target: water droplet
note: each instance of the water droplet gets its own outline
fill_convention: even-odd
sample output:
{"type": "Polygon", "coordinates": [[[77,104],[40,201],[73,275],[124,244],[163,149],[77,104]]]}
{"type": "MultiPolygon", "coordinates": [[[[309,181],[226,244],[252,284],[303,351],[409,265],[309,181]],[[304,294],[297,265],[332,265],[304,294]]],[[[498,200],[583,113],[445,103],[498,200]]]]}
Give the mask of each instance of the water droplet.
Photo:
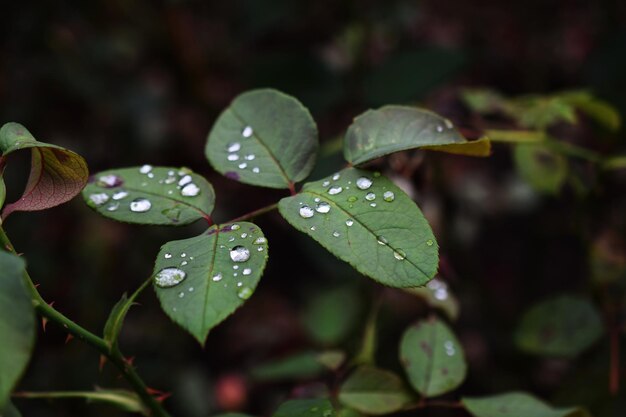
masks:
{"type": "Polygon", "coordinates": [[[241,163],[237,166],[241,169],[245,169],[247,167],[247,163],[243,162],[244,163],[241,163]]]}
{"type": "Polygon", "coordinates": [[[130,210],[134,212],[139,213],[147,212],[151,207],[151,202],[148,200],[144,198],[137,198],[130,203],[130,210]]]}
{"type": "Polygon", "coordinates": [[[330,181],[326,180],[327,181],[323,181],[322,186],[325,187],[329,185],[330,183],[330,181]]]}
{"type": "Polygon", "coordinates": [[[186,185],[191,183],[193,180],[193,178],[189,175],[185,175],[178,181],[178,185],[182,187],[186,186],[186,185]]]}
{"type": "Polygon", "coordinates": [[[184,186],[181,191],[181,195],[187,197],[193,197],[197,196],[200,192],[200,188],[196,185],[193,183],[191,183],[184,186]]]}
{"type": "Polygon", "coordinates": [[[242,246],[239,245],[230,250],[230,257],[232,261],[237,262],[243,262],[247,261],[250,257],[250,251],[246,248],[242,246]]]}
{"type": "Polygon", "coordinates": [[[329,203],[325,202],[321,202],[316,206],[315,210],[320,213],[327,213],[330,211],[331,207],[329,203]]]}
{"type": "Polygon", "coordinates": [[[240,280],[238,283],[237,281],[237,287],[239,287],[243,286],[243,284],[240,280]]]}
{"type": "Polygon", "coordinates": [[[151,165],[146,164],[141,167],[140,166],[139,172],[142,174],[147,174],[151,172],[153,168],[151,165]]]}
{"type": "Polygon", "coordinates": [[[250,298],[253,293],[253,290],[248,287],[244,287],[240,289],[237,294],[239,298],[246,300],[250,298]]]}
{"type": "Polygon", "coordinates": [[[194,287],[190,287],[188,290],[189,292],[193,292],[194,291],[194,287]]]}
{"type": "Polygon", "coordinates": [[[147,174],[148,178],[152,178],[150,179],[154,178],[154,173],[151,172],[147,174]]]}
{"type": "Polygon", "coordinates": [[[91,194],[89,197],[90,201],[99,206],[105,203],[109,200],[109,196],[105,193],[97,193],[95,194],[91,194]]]}
{"type": "Polygon", "coordinates": [[[316,226],[311,226],[310,229],[311,231],[315,231],[316,230],[316,226]]]}
{"type": "Polygon", "coordinates": [[[120,200],[128,196],[129,194],[128,192],[124,190],[119,190],[121,191],[118,191],[112,195],[113,200],[120,200]]]}
{"type": "Polygon", "coordinates": [[[444,347],[448,356],[453,356],[455,353],[455,349],[454,344],[452,341],[448,340],[449,341],[444,342],[444,347]]]}
{"type": "Polygon", "coordinates": [[[243,275],[246,276],[251,274],[252,273],[252,269],[248,268],[245,268],[242,272],[243,275]]]}
{"type": "Polygon", "coordinates": [[[436,130],[439,134],[440,133],[444,131],[444,127],[442,125],[438,125],[436,126],[436,130]]]}
{"type": "Polygon", "coordinates": [[[340,174],[339,173],[335,173],[332,177],[332,180],[336,181],[340,178],[340,174]]]}
{"type": "Polygon", "coordinates": [[[360,177],[356,182],[357,187],[362,190],[365,190],[370,188],[373,182],[372,180],[366,177],[360,177]]]}
{"type": "Polygon", "coordinates": [[[339,237],[340,235],[340,233],[336,231],[335,231],[331,234],[335,237],[339,237]]]}
{"type": "Polygon", "coordinates": [[[170,253],[165,253],[164,256],[165,259],[170,259],[172,256],[172,254],[170,253]]]}
{"type": "Polygon", "coordinates": [[[430,239],[426,241],[426,243],[428,246],[432,246],[434,244],[433,240],[430,239]]]}
{"type": "Polygon", "coordinates": [[[258,167],[253,167],[252,170],[253,173],[258,173],[260,172],[260,168],[258,167]]]}
{"type": "Polygon", "coordinates": [[[370,203],[370,205],[373,209],[374,208],[378,205],[375,203],[370,203]]]}
{"type": "Polygon", "coordinates": [[[378,236],[377,239],[378,244],[382,245],[386,245],[388,244],[388,240],[383,236],[378,236]]]}
{"type": "Polygon", "coordinates": [[[259,238],[255,239],[254,244],[260,245],[261,244],[265,244],[267,241],[268,240],[264,237],[257,237],[259,238]]]}
{"type": "Polygon", "coordinates": [[[349,202],[353,203],[357,201],[358,199],[358,197],[354,196],[349,196],[347,200],[349,202]]]}
{"type": "Polygon", "coordinates": [[[233,270],[238,270],[239,268],[239,266],[237,265],[233,265],[233,270]]]}
{"type": "Polygon", "coordinates": [[[314,216],[314,210],[310,207],[306,205],[302,205],[304,206],[300,207],[299,212],[300,216],[304,218],[310,218],[314,216]]]}
{"type": "Polygon", "coordinates": [[[212,281],[216,282],[220,281],[223,277],[221,273],[219,273],[215,274],[212,278],[212,281]]]}
{"type": "Polygon", "coordinates": [[[440,288],[434,291],[434,296],[437,300],[442,301],[446,300],[448,297],[448,292],[446,288],[440,288]]]}
{"type": "Polygon", "coordinates": [[[231,236],[228,241],[231,242],[235,241],[235,237],[233,236],[231,236]]]}
{"type": "Polygon", "coordinates": [[[241,236],[242,239],[244,239],[249,235],[246,233],[242,233],[241,236]]]}
{"type": "Polygon", "coordinates": [[[246,138],[251,137],[253,133],[253,130],[251,126],[247,126],[243,129],[242,134],[242,136],[246,138]]]}
{"type": "Polygon", "coordinates": [[[143,187],[147,186],[149,184],[146,182],[142,182],[141,185],[143,187]]]}
{"type": "Polygon", "coordinates": [[[183,252],[183,253],[180,254],[181,259],[182,258],[184,258],[188,255],[187,254],[183,252]]]}
{"type": "Polygon", "coordinates": [[[406,259],[406,253],[400,249],[396,251],[395,250],[393,254],[395,259],[399,260],[403,260],[406,259]]]}
{"type": "Polygon", "coordinates": [[[236,152],[238,152],[241,148],[241,147],[240,143],[236,142],[232,143],[227,146],[227,152],[231,153],[236,152]]]}
{"type": "Polygon", "coordinates": [[[383,193],[383,197],[384,201],[389,202],[393,202],[395,199],[395,194],[391,191],[386,191],[383,193]]]}
{"type": "Polygon", "coordinates": [[[164,288],[172,287],[177,285],[181,283],[186,277],[186,273],[182,270],[178,268],[173,267],[169,267],[161,270],[155,276],[155,282],[157,286],[164,288]]]}
{"type": "Polygon", "coordinates": [[[373,201],[376,197],[375,193],[374,193],[371,192],[366,194],[365,199],[368,201],[373,201]]]}
{"type": "Polygon", "coordinates": [[[184,266],[188,264],[188,262],[186,261],[184,261],[179,265],[184,266]]]}
{"type": "Polygon", "coordinates": [[[316,197],[314,200],[314,202],[318,203],[322,200],[321,199],[316,197]]]}
{"type": "Polygon", "coordinates": [[[354,223],[355,222],[351,219],[347,219],[349,220],[346,220],[345,224],[349,227],[351,227],[354,223]]]}
{"type": "Polygon", "coordinates": [[[237,154],[230,154],[227,156],[227,160],[230,161],[235,161],[239,160],[239,155],[237,154]]]}
{"type": "Polygon", "coordinates": [[[116,202],[109,204],[106,209],[108,210],[106,211],[112,212],[116,211],[119,207],[120,203],[118,202],[116,202]]]}
{"type": "Polygon", "coordinates": [[[254,160],[256,156],[254,154],[250,154],[245,156],[245,159],[249,161],[254,160]]]}
{"type": "Polygon", "coordinates": [[[258,253],[259,252],[262,252],[264,249],[265,248],[261,246],[257,248],[258,253]]]}
{"type": "Polygon", "coordinates": [[[332,186],[334,187],[330,187],[327,192],[331,195],[335,195],[340,193],[344,190],[343,189],[341,186],[332,186]]]}
{"type": "Polygon", "coordinates": [[[230,231],[231,230],[235,231],[240,229],[240,225],[236,224],[232,224],[230,227],[230,231]]]}
{"type": "Polygon", "coordinates": [[[452,129],[453,127],[453,123],[448,119],[444,119],[444,122],[446,126],[448,129],[452,129]]]}
{"type": "Polygon", "coordinates": [[[110,188],[116,187],[122,184],[123,182],[122,178],[118,176],[113,174],[109,174],[109,175],[100,176],[97,182],[97,185],[101,187],[110,188]]]}

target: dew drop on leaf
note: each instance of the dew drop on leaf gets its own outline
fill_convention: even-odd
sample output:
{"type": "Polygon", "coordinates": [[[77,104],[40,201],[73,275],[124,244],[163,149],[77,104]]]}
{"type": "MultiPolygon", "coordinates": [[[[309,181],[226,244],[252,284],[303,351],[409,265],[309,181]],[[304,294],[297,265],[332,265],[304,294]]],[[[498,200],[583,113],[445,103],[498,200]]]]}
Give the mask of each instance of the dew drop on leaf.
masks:
{"type": "Polygon", "coordinates": [[[122,178],[118,176],[113,174],[108,174],[110,175],[105,175],[98,178],[97,185],[101,187],[110,188],[116,187],[122,184],[123,182],[122,178]]]}
{"type": "Polygon", "coordinates": [[[245,268],[242,272],[243,275],[246,276],[251,274],[252,270],[251,268],[245,268]]]}
{"type": "Polygon", "coordinates": [[[387,202],[393,202],[395,199],[395,194],[391,191],[385,191],[383,194],[383,199],[387,202]]]}
{"type": "Polygon", "coordinates": [[[164,288],[172,287],[177,285],[181,283],[186,277],[186,273],[182,270],[178,268],[173,267],[169,267],[161,270],[155,276],[155,282],[157,286],[164,288]]]}
{"type": "Polygon", "coordinates": [[[237,262],[243,262],[247,261],[250,257],[250,251],[246,248],[243,246],[239,245],[234,247],[234,248],[230,250],[230,257],[232,261],[237,262]]]}
{"type": "Polygon", "coordinates": [[[151,165],[146,164],[141,167],[140,166],[139,172],[142,174],[147,174],[151,172],[153,168],[151,165]]]}
{"type": "Polygon", "coordinates": [[[115,192],[112,196],[113,200],[120,200],[127,197],[129,194],[128,192],[124,190],[122,190],[115,192]]]}
{"type": "Polygon", "coordinates": [[[406,258],[406,254],[405,252],[401,250],[397,250],[396,252],[395,250],[393,254],[395,259],[399,260],[403,260],[406,258]]]}
{"type": "Polygon", "coordinates": [[[258,173],[260,172],[260,168],[258,167],[253,167],[252,170],[253,173],[258,173]]]}
{"type": "Polygon", "coordinates": [[[107,211],[112,212],[116,211],[119,207],[120,203],[118,202],[114,202],[110,204],[106,207],[107,211]]]}
{"type": "Polygon", "coordinates": [[[436,126],[436,130],[438,133],[442,133],[444,131],[444,127],[442,125],[438,125],[436,126]]]}
{"type": "Polygon", "coordinates": [[[245,159],[249,161],[254,160],[256,156],[254,154],[250,154],[245,156],[245,159]]]}
{"type": "Polygon", "coordinates": [[[361,177],[357,179],[356,184],[358,188],[362,190],[366,190],[370,188],[373,182],[372,180],[366,177],[361,177]]]}
{"type": "Polygon", "coordinates": [[[248,287],[244,287],[240,289],[237,294],[239,298],[246,300],[250,298],[253,293],[253,290],[248,287]]]}
{"type": "Polygon", "coordinates": [[[377,239],[377,243],[381,245],[386,245],[388,244],[388,240],[383,236],[378,236],[377,239]]]}
{"type": "Polygon", "coordinates": [[[267,240],[265,237],[258,237],[253,243],[257,245],[264,244],[268,241],[267,240]]]}
{"type": "Polygon", "coordinates": [[[178,185],[181,187],[183,187],[189,184],[193,181],[193,178],[189,175],[185,175],[178,181],[178,185]]]}
{"type": "Polygon", "coordinates": [[[219,273],[215,274],[212,278],[212,281],[217,282],[221,280],[223,276],[222,275],[221,273],[219,273]]]}
{"type": "Polygon", "coordinates": [[[253,130],[251,126],[247,126],[243,129],[242,134],[242,136],[246,138],[248,138],[252,136],[253,134],[253,130]]]}
{"type": "Polygon", "coordinates": [[[335,195],[340,193],[344,190],[343,189],[341,186],[332,186],[334,187],[330,187],[327,192],[331,195],[335,195]]]}
{"type": "Polygon", "coordinates": [[[340,174],[339,173],[335,173],[332,177],[332,180],[336,181],[340,178],[340,174]]]}
{"type": "Polygon", "coordinates": [[[370,192],[366,194],[365,199],[368,201],[373,201],[376,197],[375,193],[370,192]]]}
{"type": "Polygon", "coordinates": [[[348,202],[353,203],[357,201],[358,199],[358,197],[354,196],[349,196],[347,200],[348,202]]]}
{"type": "Polygon", "coordinates": [[[151,207],[151,202],[148,200],[144,198],[137,198],[130,203],[130,210],[134,212],[141,213],[149,211],[151,207]]]}
{"type": "Polygon", "coordinates": [[[331,234],[335,237],[339,237],[340,235],[340,233],[336,231],[335,231],[331,234]]]}
{"type": "Polygon", "coordinates": [[[172,256],[172,254],[170,253],[165,253],[164,256],[165,259],[170,259],[172,256]]]}
{"type": "Polygon", "coordinates": [[[324,213],[324,214],[329,212],[331,208],[330,204],[326,202],[321,202],[316,206],[315,210],[320,213],[324,213]]]}
{"type": "Polygon", "coordinates": [[[244,163],[241,163],[237,166],[241,169],[245,169],[247,167],[247,163],[243,162],[244,163]]]}
{"type": "Polygon", "coordinates": [[[227,150],[229,153],[238,152],[241,148],[241,147],[240,143],[236,142],[232,143],[227,146],[227,150]]]}
{"type": "Polygon", "coordinates": [[[432,246],[434,244],[433,240],[430,239],[426,241],[426,243],[428,246],[432,246]]]}
{"type": "Polygon", "coordinates": [[[303,206],[299,208],[299,215],[304,218],[310,218],[314,216],[314,210],[310,207],[306,205],[303,205],[303,206]]]}
{"type": "Polygon", "coordinates": [[[200,188],[195,184],[193,183],[189,183],[183,187],[181,191],[181,195],[187,197],[193,197],[197,196],[200,192],[200,188]]]}
{"type": "Polygon", "coordinates": [[[345,224],[349,227],[351,227],[354,223],[355,222],[351,219],[347,219],[349,220],[346,220],[345,224]]]}
{"type": "Polygon", "coordinates": [[[233,153],[228,155],[227,158],[228,161],[237,161],[239,159],[239,155],[233,153]]]}
{"type": "Polygon", "coordinates": [[[105,203],[109,200],[109,196],[105,193],[97,193],[95,194],[91,194],[89,197],[90,201],[99,206],[105,203]]]}

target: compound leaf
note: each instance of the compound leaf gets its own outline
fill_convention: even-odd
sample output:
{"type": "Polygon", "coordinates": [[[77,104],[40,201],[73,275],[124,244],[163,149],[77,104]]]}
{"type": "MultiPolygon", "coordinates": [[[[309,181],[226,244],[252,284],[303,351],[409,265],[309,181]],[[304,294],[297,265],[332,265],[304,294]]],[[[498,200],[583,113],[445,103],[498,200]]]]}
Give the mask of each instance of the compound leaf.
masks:
{"type": "Polygon", "coordinates": [[[423,285],[435,275],[438,265],[438,248],[431,229],[420,210],[410,198],[387,178],[368,171],[352,168],[348,168],[328,178],[305,184],[300,194],[282,199],[279,203],[280,214],[296,229],[307,234],[336,256],[350,264],[362,273],[385,285],[396,287],[413,287],[423,285]]]}

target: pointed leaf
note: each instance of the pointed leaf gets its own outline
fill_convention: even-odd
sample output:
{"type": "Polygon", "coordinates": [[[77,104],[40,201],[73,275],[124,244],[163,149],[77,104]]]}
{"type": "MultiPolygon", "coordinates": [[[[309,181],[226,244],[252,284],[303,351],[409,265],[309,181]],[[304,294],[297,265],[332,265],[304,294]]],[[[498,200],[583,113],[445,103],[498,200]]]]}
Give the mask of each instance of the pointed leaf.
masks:
{"type": "Polygon", "coordinates": [[[104,339],[110,348],[116,346],[119,334],[123,325],[126,315],[134,303],[134,298],[128,298],[126,293],[124,293],[119,301],[114,305],[105,324],[103,333],[104,339]]]}
{"type": "Polygon", "coordinates": [[[150,415],[150,411],[146,408],[137,394],[131,391],[120,389],[97,389],[94,391],[64,391],[42,392],[29,392],[20,394],[21,398],[40,399],[83,399],[89,402],[94,402],[110,404],[124,411],[139,413],[146,416],[150,415]]]}
{"type": "Polygon", "coordinates": [[[462,346],[452,332],[445,323],[433,317],[427,320],[423,320],[408,328],[403,335],[400,346],[400,357],[411,384],[419,393],[426,397],[438,396],[457,388],[465,379],[467,367],[462,346]]]}
{"type": "Polygon", "coordinates": [[[105,217],[122,222],[142,224],[180,226],[188,224],[203,218],[207,218],[214,208],[215,196],[213,188],[203,177],[185,168],[155,167],[145,166],[102,171],[93,177],[83,191],[83,198],[90,207],[105,217]]]}
{"type": "Polygon", "coordinates": [[[193,238],[169,242],[162,246],[155,263],[155,289],[164,311],[172,320],[191,333],[200,343],[204,343],[210,329],[217,325],[232,313],[252,295],[263,272],[267,259],[267,242],[260,228],[253,223],[241,222],[239,223],[212,227],[202,235],[193,238]]]}
{"type": "Polygon", "coordinates": [[[539,355],[555,356],[573,358],[587,349],[600,338],[604,330],[602,319],[596,309],[587,299],[575,296],[565,295],[542,302],[532,307],[524,316],[516,332],[515,340],[518,347],[526,352],[539,355]]]}
{"type": "Polygon", "coordinates": [[[410,402],[411,397],[405,388],[404,384],[400,378],[392,372],[368,366],[363,366],[356,369],[342,385],[339,394],[339,401],[344,405],[364,413],[373,415],[388,414],[401,410],[404,406],[410,402]]]}
{"type": "Polygon", "coordinates": [[[388,179],[368,171],[350,168],[322,180],[305,184],[301,192],[297,195],[282,199],[279,204],[280,214],[295,228],[309,235],[337,257],[349,263],[362,273],[385,285],[396,287],[411,287],[423,285],[435,275],[438,264],[438,248],[431,229],[418,207],[408,196],[388,179]]]}
{"type": "Polygon", "coordinates": [[[548,405],[536,398],[526,393],[520,392],[514,392],[479,398],[463,397],[462,402],[466,409],[475,417],[591,417],[587,411],[579,408],[554,408],[548,405]]]}
{"type": "Polygon", "coordinates": [[[4,408],[9,398],[10,393],[25,370],[31,356],[35,338],[35,316],[33,306],[23,280],[25,265],[24,261],[15,255],[0,251],[0,341],[0,391],[0,411],[4,408]]]}
{"type": "Polygon", "coordinates": [[[344,158],[353,165],[361,164],[391,153],[410,149],[423,148],[476,156],[487,156],[490,152],[490,143],[487,139],[483,139],[478,143],[469,142],[455,129],[450,121],[430,111],[406,106],[386,106],[376,110],[369,110],[355,119],[348,129],[344,143],[344,158]]]}
{"type": "Polygon", "coordinates": [[[32,157],[30,175],[24,193],[19,200],[6,206],[2,214],[3,219],[15,211],[37,211],[57,206],[70,200],[80,192],[87,182],[88,170],[85,160],[76,153],[58,146],[37,141],[24,126],[17,123],[6,123],[0,130],[0,151],[3,157],[22,149],[30,149],[32,157]]]}
{"type": "Polygon", "coordinates": [[[333,408],[329,400],[325,399],[302,399],[298,400],[291,400],[282,404],[272,416],[273,417],[334,417],[335,415],[333,408]]]}
{"type": "Polygon", "coordinates": [[[232,179],[250,184],[274,188],[288,188],[307,177],[313,168],[318,147],[318,135],[316,125],[308,110],[296,99],[275,90],[263,89],[246,92],[236,97],[229,107],[219,116],[208,137],[205,153],[213,167],[219,172],[232,179]]]}

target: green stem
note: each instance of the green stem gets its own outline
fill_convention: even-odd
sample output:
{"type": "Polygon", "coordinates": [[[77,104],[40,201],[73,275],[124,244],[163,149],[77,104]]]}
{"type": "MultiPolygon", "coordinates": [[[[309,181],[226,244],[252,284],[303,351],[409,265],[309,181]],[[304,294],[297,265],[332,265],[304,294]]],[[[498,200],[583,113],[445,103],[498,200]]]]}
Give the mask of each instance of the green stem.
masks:
{"type": "MultiPolygon", "coordinates": [[[[158,401],[148,392],[147,387],[143,381],[136,372],[132,365],[127,362],[118,348],[110,349],[105,340],[77,324],[52,307],[42,298],[27,271],[25,271],[24,276],[27,289],[31,296],[34,307],[39,314],[47,319],[60,325],[67,331],[78,339],[82,340],[93,347],[103,355],[118,368],[122,375],[141,399],[147,408],[151,410],[151,415],[157,417],[169,417],[169,415],[158,401]]],[[[8,237],[1,226],[0,229],[0,242],[7,251],[14,253],[16,252],[8,237]]]]}
{"type": "Polygon", "coordinates": [[[375,300],[373,306],[365,326],[364,333],[362,338],[361,349],[354,359],[355,364],[375,364],[375,355],[377,342],[376,338],[378,317],[382,301],[382,296],[380,293],[375,300]]]}
{"type": "Polygon", "coordinates": [[[587,160],[594,163],[602,163],[604,159],[601,155],[595,152],[574,144],[567,142],[548,139],[545,143],[554,150],[561,153],[569,156],[587,160]]]}
{"type": "Polygon", "coordinates": [[[266,206],[236,218],[229,221],[226,223],[233,223],[235,222],[248,220],[254,218],[271,211],[277,208],[278,207],[278,203],[274,203],[274,204],[266,206]]]}

